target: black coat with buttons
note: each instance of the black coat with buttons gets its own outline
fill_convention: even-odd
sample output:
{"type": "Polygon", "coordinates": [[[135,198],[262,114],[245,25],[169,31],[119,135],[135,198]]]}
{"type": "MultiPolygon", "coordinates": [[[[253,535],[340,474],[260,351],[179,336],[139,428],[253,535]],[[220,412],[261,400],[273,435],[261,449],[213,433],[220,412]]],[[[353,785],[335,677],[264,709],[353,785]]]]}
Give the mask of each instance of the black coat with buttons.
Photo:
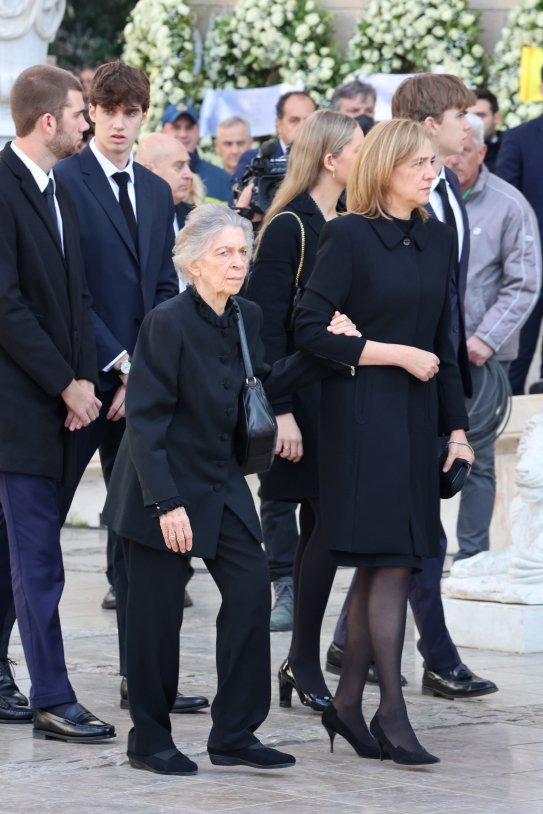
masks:
{"type": "MultiPolygon", "coordinates": [[[[154,505],[178,498],[187,511],[193,531],[193,555],[208,558],[215,556],[223,510],[226,505],[243,521],[252,535],[260,541],[262,537],[252,495],[235,457],[233,441],[237,420],[238,398],[245,376],[235,315],[230,302],[220,317],[190,288],[155,308],[143,321],[134,354],[128,383],[126,406],[127,427],[110,481],[104,515],[105,522],[123,537],[166,551],[154,505]]],[[[262,315],[258,305],[239,298],[255,374],[261,378],[270,398],[274,398],[327,374],[327,369],[307,355],[298,353],[271,366],[264,364],[264,347],[260,338],[262,315]]]]}
{"type": "Polygon", "coordinates": [[[333,375],[323,381],[320,413],[319,456],[320,506],[325,538],[334,550],[362,555],[437,556],[439,541],[439,471],[436,452],[438,434],[468,426],[461,379],[450,336],[449,278],[454,266],[455,242],[452,229],[432,218],[424,222],[417,218],[408,235],[392,220],[349,214],[324,226],[313,274],[308,282],[297,313],[295,339],[299,348],[353,367],[353,375],[347,378],[333,375]],[[399,366],[357,366],[366,340],[414,346],[435,353],[440,359],[440,372],[428,382],[420,381],[399,366]],[[325,330],[335,309],[348,315],[356,324],[363,337],[335,336],[325,330]]]}

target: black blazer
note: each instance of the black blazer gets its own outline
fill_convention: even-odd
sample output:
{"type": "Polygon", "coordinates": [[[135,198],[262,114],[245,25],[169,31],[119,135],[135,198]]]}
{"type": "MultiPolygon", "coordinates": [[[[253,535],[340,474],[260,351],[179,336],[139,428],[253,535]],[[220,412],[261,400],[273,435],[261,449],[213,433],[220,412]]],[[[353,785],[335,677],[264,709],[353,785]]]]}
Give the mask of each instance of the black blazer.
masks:
{"type": "MultiPolygon", "coordinates": [[[[81,235],[81,244],[88,283],[93,303],[92,312],[100,371],[125,349],[132,354],[140,326],[145,314],[157,304],[177,294],[179,287],[172,260],[174,208],[169,184],[135,161],[134,170],[138,234],[138,247],[134,246],[124,217],[107,178],[91,150],[88,146],[79,153],[59,163],[57,173],[65,182],[75,200],[81,235]]],[[[118,376],[113,372],[100,372],[100,382],[102,391],[118,386],[118,376]]]]}
{"type": "MultiPolygon", "coordinates": [[[[282,213],[266,229],[246,287],[246,296],[260,305],[264,319],[262,334],[267,362],[272,363],[294,351],[293,335],[290,324],[293,313],[294,284],[301,256],[301,228],[294,216],[282,213]]],[[[270,471],[261,477],[261,494],[264,499],[297,499],[318,497],[318,414],[321,385],[317,382],[273,404],[276,414],[292,412],[301,430],[304,444],[304,456],[298,464],[277,458],[270,471]]],[[[303,193],[282,210],[295,212],[303,223],[305,238],[304,261],[299,284],[304,288],[313,270],[320,234],[325,223],[322,214],[308,194],[303,193]]]]}
{"type": "Polygon", "coordinates": [[[456,242],[452,229],[434,219],[416,220],[408,236],[394,222],[349,214],[325,225],[314,270],[302,297],[296,321],[296,341],[301,348],[353,368],[348,379],[334,375],[322,382],[319,446],[320,505],[325,537],[333,549],[360,554],[383,554],[436,556],[439,537],[439,501],[436,444],[438,433],[468,426],[461,381],[450,338],[449,276],[453,268],[456,242]],[[411,345],[436,353],[441,361],[439,374],[427,383],[421,382],[401,368],[389,366],[356,367],[366,340],[411,345]],[[363,337],[334,336],[325,330],[335,309],[350,315],[363,337]]]}
{"type": "Polygon", "coordinates": [[[513,185],[523,193],[535,211],[538,222],[540,233],[543,240],[543,159],[542,155],[543,135],[543,115],[535,119],[524,123],[504,133],[495,170],[496,174],[513,185]]]}
{"type": "MultiPolygon", "coordinates": [[[[176,297],[154,309],[145,319],[139,335],[128,382],[126,403],[127,427],[110,480],[104,515],[106,524],[126,538],[166,551],[158,521],[153,515],[155,503],[179,497],[187,511],[194,534],[192,555],[213,558],[216,551],[223,510],[226,505],[243,521],[252,535],[261,542],[261,532],[251,493],[234,455],[233,436],[237,421],[238,397],[245,377],[234,310],[230,305],[220,317],[190,287],[176,297]]],[[[269,396],[278,396],[284,391],[327,374],[326,368],[299,352],[289,359],[277,362],[272,369],[264,364],[264,349],[260,337],[262,319],[260,308],[239,297],[251,356],[256,375],[263,379],[269,396]]]]}
{"type": "Polygon", "coordinates": [[[57,179],[57,197],[63,221],[64,255],[45,200],[28,169],[7,144],[0,156],[0,378],[2,382],[2,397],[0,401],[0,470],[61,479],[65,473],[66,459],[73,435],[62,427],[67,413],[60,394],[74,378],[84,378],[97,383],[96,355],[89,310],[90,298],[85,285],[77,222],[73,212],[73,204],[63,184],[57,179]]]}

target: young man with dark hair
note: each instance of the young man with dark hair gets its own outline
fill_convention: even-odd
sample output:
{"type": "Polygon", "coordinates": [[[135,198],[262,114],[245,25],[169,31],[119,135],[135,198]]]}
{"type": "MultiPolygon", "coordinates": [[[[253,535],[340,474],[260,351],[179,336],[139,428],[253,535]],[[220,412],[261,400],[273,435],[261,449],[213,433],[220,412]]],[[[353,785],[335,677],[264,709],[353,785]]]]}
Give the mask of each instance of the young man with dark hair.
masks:
{"type": "MultiPolygon", "coordinates": [[[[124,403],[131,356],[143,318],[154,306],[178,293],[179,287],[172,260],[174,210],[171,190],[167,182],[132,160],[132,149],[149,106],[149,82],[141,71],[118,61],[99,66],[91,83],[89,114],[95,126],[95,136],[85,149],[60,164],[57,171],[75,199],[87,279],[92,298],[92,313],[100,374],[100,397],[103,405],[95,423],[79,435],[77,447],[77,474],[63,491],[61,513],[66,516],[79,481],[95,450],[99,450],[105,480],[107,486],[124,430],[124,403]]],[[[121,539],[109,531],[115,584],[119,638],[121,685],[121,706],[127,706],[125,652],[127,581],[121,539]]],[[[173,712],[184,712],[207,706],[206,698],[177,696],[173,712]]]]}
{"type": "MultiPolygon", "coordinates": [[[[438,174],[432,186],[428,208],[430,215],[448,224],[456,233],[458,240],[458,257],[450,291],[451,317],[451,340],[456,350],[466,396],[471,396],[472,391],[469,361],[466,344],[463,300],[465,296],[469,250],[469,225],[457,177],[443,163],[448,156],[461,153],[471,126],[466,118],[468,109],[475,101],[474,94],[456,77],[451,75],[423,73],[404,80],[398,87],[392,100],[393,117],[413,119],[424,124],[435,155],[435,169],[438,174]]],[[[476,676],[463,664],[446,627],[441,596],[441,580],[447,545],[446,533],[441,529],[441,558],[423,560],[422,570],[413,576],[410,594],[410,602],[420,636],[417,646],[424,659],[423,691],[450,699],[477,697],[497,691],[497,686],[491,681],[476,676]]],[[[342,612],[328,656],[332,668],[339,659],[337,646],[344,642],[344,610],[342,612]]],[[[436,447],[436,468],[438,451],[436,447]]]]}
{"type": "Polygon", "coordinates": [[[483,122],[486,151],[484,162],[491,173],[494,172],[503,135],[503,131],[496,130],[501,121],[497,98],[488,88],[476,88],[474,91],[476,98],[475,104],[469,107],[468,111],[479,117],[483,122]]]}
{"type": "Polygon", "coordinates": [[[114,727],[100,720],[78,703],[67,674],[58,606],[65,585],[60,541],[59,494],[62,482],[69,478],[76,437],[97,419],[100,404],[93,391],[98,380],[95,348],[77,226],[70,197],[52,170],[59,158],[75,153],[88,126],[83,115],[84,107],[80,84],[70,73],[43,64],[25,70],[16,80],[11,91],[11,108],[17,136],[0,154],[0,374],[2,382],[0,422],[0,723],[33,723],[35,736],[74,742],[95,742],[115,737],[114,727]],[[31,682],[31,710],[15,683],[7,657],[7,646],[16,615],[31,682]]]}

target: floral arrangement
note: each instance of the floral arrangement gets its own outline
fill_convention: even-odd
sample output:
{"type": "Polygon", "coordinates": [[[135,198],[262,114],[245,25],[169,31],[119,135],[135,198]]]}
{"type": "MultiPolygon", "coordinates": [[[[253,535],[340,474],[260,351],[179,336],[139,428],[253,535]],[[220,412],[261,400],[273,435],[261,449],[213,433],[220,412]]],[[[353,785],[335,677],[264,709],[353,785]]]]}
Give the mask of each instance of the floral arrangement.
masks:
{"type": "Polygon", "coordinates": [[[313,0],[238,0],[234,7],[216,17],[206,39],[204,55],[206,82],[213,88],[229,89],[267,86],[285,82],[294,83],[301,79],[306,89],[320,99],[335,88],[338,77],[336,54],[331,15],[327,13],[313,0]]]}
{"type": "Polygon", "coordinates": [[[168,103],[186,102],[196,96],[201,82],[200,69],[199,43],[195,31],[194,18],[189,6],[178,0],[138,0],[130,14],[124,32],[125,44],[122,58],[126,63],[139,68],[149,77],[151,88],[151,102],[146,129],[151,130],[157,129],[163,112],[168,103]]]}
{"type": "Polygon", "coordinates": [[[349,44],[345,63],[342,72],[346,80],[375,73],[412,73],[424,71],[440,71],[454,74],[471,86],[482,84],[484,75],[484,48],[478,43],[479,15],[469,10],[466,0],[450,0],[449,4],[438,0],[370,0],[349,44]]]}
{"type": "Polygon", "coordinates": [[[540,102],[520,102],[520,70],[521,50],[523,46],[543,47],[543,0],[522,0],[511,11],[506,25],[503,29],[501,38],[496,45],[492,64],[490,70],[489,86],[498,98],[500,110],[505,125],[510,128],[515,126],[542,113],[542,106],[540,102]]]}

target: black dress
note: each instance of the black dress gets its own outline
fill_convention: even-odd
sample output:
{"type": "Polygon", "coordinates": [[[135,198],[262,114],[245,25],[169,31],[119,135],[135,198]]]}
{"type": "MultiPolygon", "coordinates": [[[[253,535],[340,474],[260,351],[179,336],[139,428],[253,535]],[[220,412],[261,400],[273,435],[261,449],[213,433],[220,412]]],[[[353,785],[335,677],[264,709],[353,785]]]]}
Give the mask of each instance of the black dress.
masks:
{"type": "MultiPolygon", "coordinates": [[[[292,215],[282,214],[270,223],[264,235],[246,287],[246,296],[260,305],[264,317],[262,334],[266,362],[270,364],[294,351],[294,346],[291,322],[295,280],[301,254],[301,231],[299,223],[292,215]]],[[[318,496],[318,410],[320,399],[320,383],[316,382],[272,403],[277,414],[292,413],[302,433],[304,454],[300,462],[294,463],[277,456],[270,471],[261,475],[261,497],[266,500],[288,500],[297,502],[318,496]]],[[[295,212],[302,222],[305,236],[305,251],[299,285],[304,288],[313,270],[320,234],[325,224],[324,217],[308,193],[303,193],[283,208],[282,212],[295,212]]]]}
{"type": "Polygon", "coordinates": [[[460,377],[449,335],[448,279],[454,262],[454,237],[450,229],[435,220],[422,221],[418,216],[408,226],[384,218],[370,219],[351,213],[324,226],[314,271],[302,298],[296,322],[296,342],[301,348],[353,368],[351,378],[334,375],[323,382],[319,434],[320,451],[319,472],[322,519],[325,534],[338,561],[351,565],[419,567],[421,557],[438,556],[439,532],[439,473],[436,448],[438,434],[468,426],[460,377]],[[435,353],[440,359],[440,374],[424,384],[401,368],[389,366],[357,367],[366,340],[410,345],[435,353]],[[325,330],[335,309],[347,314],[362,332],[361,338],[332,335],[325,330]]]}

